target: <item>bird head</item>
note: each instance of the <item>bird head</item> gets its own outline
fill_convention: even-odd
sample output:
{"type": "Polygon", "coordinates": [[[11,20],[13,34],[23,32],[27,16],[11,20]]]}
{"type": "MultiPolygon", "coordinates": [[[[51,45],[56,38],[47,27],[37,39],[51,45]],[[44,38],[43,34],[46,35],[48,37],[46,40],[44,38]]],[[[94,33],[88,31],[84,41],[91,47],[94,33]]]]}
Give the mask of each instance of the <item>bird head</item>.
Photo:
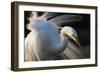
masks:
{"type": "Polygon", "coordinates": [[[68,37],[68,38],[72,40],[80,47],[80,44],[78,38],[77,33],[74,28],[73,28],[69,26],[65,26],[67,27],[63,27],[61,31],[61,33],[62,33],[68,37]]]}

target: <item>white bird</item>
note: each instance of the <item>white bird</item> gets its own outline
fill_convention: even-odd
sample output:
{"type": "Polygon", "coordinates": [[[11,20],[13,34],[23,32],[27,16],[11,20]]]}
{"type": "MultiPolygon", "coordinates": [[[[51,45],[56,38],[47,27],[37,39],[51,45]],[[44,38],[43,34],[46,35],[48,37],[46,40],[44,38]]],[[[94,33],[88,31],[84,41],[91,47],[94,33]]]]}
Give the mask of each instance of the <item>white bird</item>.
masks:
{"type": "MultiPolygon", "coordinates": [[[[62,28],[58,26],[63,22],[66,22],[64,21],[58,20],[61,19],[66,20],[66,14],[65,16],[61,16],[56,18],[52,18],[51,20],[47,20],[48,17],[53,17],[47,14],[49,13],[45,13],[41,16],[37,16],[37,13],[36,12],[32,12],[33,14],[29,19],[30,23],[27,25],[27,29],[29,29],[31,31],[27,36],[25,39],[25,59],[23,60],[28,61],[34,61],[39,60],[37,61],[44,60],[51,60],[55,59],[56,55],[57,57],[58,55],[63,57],[64,58],[71,58],[69,59],[76,58],[80,58],[81,56],[81,52],[77,46],[75,45],[78,44],[79,46],[78,37],[76,31],[71,27],[67,26],[62,28]],[[59,27],[61,30],[59,35],[58,31],[59,27]],[[59,25],[54,25],[57,24],[59,25]],[[73,42],[74,40],[74,44],[73,42]]],[[[72,17],[74,17],[73,15],[72,17]]],[[[68,15],[67,16],[68,18],[68,15]]]]}

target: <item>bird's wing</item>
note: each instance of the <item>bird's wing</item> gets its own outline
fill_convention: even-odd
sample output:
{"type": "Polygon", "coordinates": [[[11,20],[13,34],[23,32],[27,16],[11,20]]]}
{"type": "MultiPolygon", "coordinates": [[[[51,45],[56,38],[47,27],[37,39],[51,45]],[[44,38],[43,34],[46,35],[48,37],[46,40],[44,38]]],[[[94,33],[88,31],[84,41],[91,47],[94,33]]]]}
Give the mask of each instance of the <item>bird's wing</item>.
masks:
{"type": "Polygon", "coordinates": [[[65,23],[77,22],[83,18],[79,15],[74,15],[64,14],[66,15],[61,15],[54,17],[53,18],[48,21],[50,21],[54,23],[64,23],[67,22],[65,23]]]}
{"type": "Polygon", "coordinates": [[[61,56],[65,59],[81,59],[83,56],[81,50],[81,48],[79,47],[73,42],[69,40],[68,45],[64,51],[64,52],[61,53],[61,56]]]}
{"type": "Polygon", "coordinates": [[[80,15],[74,15],[64,14],[66,15],[61,15],[51,18],[49,21],[53,23],[56,28],[60,29],[63,28],[61,27],[65,25],[63,24],[67,24],[65,26],[72,24],[74,24],[80,22],[82,18],[80,15]]]}
{"type": "Polygon", "coordinates": [[[47,19],[47,20],[51,19],[56,16],[58,15],[56,13],[48,12],[44,12],[42,16],[43,17],[47,19]]]}

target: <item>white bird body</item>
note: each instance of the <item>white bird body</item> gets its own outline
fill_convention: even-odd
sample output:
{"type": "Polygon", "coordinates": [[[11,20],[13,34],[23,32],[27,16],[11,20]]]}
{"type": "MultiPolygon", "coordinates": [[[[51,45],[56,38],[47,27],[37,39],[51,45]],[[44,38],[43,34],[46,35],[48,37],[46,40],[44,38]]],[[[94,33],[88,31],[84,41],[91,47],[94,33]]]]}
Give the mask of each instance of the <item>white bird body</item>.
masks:
{"type": "Polygon", "coordinates": [[[34,17],[32,17],[28,20],[30,20],[30,22],[27,26],[27,29],[31,30],[31,31],[27,36],[25,39],[25,54],[24,58],[25,56],[24,60],[26,61],[47,60],[52,60],[58,55],[60,55],[65,58],[79,58],[81,54],[79,48],[79,46],[78,48],[74,43],[75,43],[79,45],[77,38],[78,38],[76,31],[71,27],[63,27],[59,35],[57,28],[52,24],[54,23],[50,22],[43,18],[43,16],[45,17],[45,15],[44,15],[42,16],[37,18],[37,17],[36,13],[32,13],[34,14],[34,17]],[[69,36],[73,41],[76,41],[73,43],[73,42],[69,40],[69,36]]]}

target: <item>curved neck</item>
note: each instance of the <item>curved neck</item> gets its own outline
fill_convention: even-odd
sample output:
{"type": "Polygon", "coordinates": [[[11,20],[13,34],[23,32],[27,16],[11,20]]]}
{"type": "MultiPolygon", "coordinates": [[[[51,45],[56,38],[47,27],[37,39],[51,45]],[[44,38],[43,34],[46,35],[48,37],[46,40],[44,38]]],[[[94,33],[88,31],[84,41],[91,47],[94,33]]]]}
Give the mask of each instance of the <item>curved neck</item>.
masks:
{"type": "Polygon", "coordinates": [[[61,44],[60,49],[61,47],[64,51],[66,48],[68,43],[67,38],[66,36],[65,38],[65,34],[61,33],[60,32],[60,36],[61,40],[60,38],[61,42],[60,42],[61,44]]]}
{"type": "Polygon", "coordinates": [[[56,47],[54,51],[55,54],[59,54],[62,53],[66,48],[68,43],[67,41],[67,38],[64,36],[64,34],[60,33],[60,41],[59,44],[56,45],[56,47]],[[56,53],[55,52],[56,52],[56,53]]]}

